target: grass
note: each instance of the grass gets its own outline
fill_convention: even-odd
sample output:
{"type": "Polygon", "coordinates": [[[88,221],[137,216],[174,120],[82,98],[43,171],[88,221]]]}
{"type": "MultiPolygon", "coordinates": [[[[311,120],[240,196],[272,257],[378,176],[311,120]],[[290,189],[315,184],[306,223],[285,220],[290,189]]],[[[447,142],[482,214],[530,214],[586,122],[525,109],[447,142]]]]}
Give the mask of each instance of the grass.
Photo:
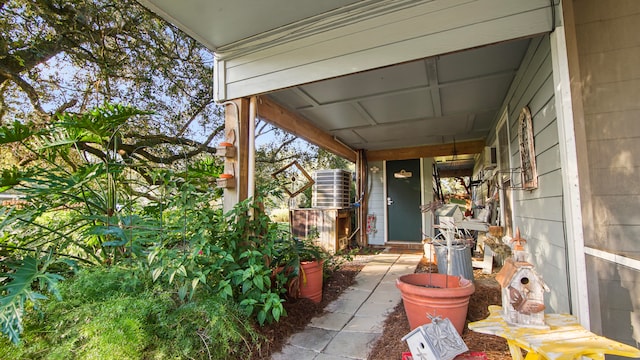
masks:
{"type": "Polygon", "coordinates": [[[242,316],[235,307],[214,297],[181,303],[175,293],[163,290],[146,281],[139,280],[134,269],[113,267],[83,271],[60,287],[64,301],[48,300],[39,311],[31,311],[26,314],[24,335],[20,346],[14,346],[5,338],[0,339],[0,358],[5,359],[115,359],[225,359],[235,356],[246,356],[250,344],[257,341],[259,336],[251,326],[252,322],[242,316]]]}

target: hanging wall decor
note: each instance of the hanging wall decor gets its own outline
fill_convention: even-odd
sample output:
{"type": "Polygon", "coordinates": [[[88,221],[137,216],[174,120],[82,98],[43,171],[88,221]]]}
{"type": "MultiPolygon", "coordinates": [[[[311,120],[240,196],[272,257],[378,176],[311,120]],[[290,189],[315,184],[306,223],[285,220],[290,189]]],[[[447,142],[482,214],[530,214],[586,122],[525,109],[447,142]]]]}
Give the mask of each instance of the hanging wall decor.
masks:
{"type": "Polygon", "coordinates": [[[272,174],[272,177],[277,180],[278,184],[285,190],[290,197],[294,197],[313,185],[315,180],[307,173],[297,161],[294,161],[272,174]]]}
{"type": "Polygon", "coordinates": [[[526,105],[522,110],[519,117],[518,122],[519,143],[520,151],[522,174],[522,188],[525,190],[532,190],[537,189],[538,183],[535,154],[534,143],[534,138],[531,113],[529,108],[526,105]]]}

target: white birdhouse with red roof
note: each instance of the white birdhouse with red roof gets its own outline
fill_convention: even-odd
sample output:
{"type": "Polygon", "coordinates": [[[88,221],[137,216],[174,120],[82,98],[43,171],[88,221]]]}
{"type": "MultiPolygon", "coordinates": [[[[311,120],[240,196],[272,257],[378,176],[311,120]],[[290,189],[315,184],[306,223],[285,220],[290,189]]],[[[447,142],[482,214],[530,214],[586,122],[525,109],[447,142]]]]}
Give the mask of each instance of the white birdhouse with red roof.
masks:
{"type": "Polygon", "coordinates": [[[534,266],[525,260],[526,254],[522,243],[527,241],[521,238],[519,229],[517,229],[515,238],[511,241],[514,243],[513,252],[513,257],[506,260],[504,265],[500,271],[496,276],[496,279],[502,288],[502,299],[503,317],[509,324],[527,327],[545,327],[544,318],[544,293],[550,290],[543,281],[541,276],[534,270],[534,266]]]}

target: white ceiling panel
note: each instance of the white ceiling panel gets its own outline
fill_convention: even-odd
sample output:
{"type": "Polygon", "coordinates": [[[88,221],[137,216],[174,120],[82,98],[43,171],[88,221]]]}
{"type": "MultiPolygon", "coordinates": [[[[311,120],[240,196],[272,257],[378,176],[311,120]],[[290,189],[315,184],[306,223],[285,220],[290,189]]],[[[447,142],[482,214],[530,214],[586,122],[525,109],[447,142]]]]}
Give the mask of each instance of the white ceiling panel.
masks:
{"type": "Polygon", "coordinates": [[[381,141],[385,139],[397,139],[418,138],[426,136],[435,136],[439,137],[446,136],[454,136],[459,133],[467,132],[467,120],[466,116],[461,116],[444,119],[435,118],[419,121],[408,122],[390,125],[385,125],[374,127],[369,127],[355,130],[361,137],[371,142],[381,141]]]}
{"type": "Polygon", "coordinates": [[[302,86],[300,88],[320,104],[326,104],[339,101],[352,100],[408,89],[426,86],[428,82],[424,61],[416,61],[411,63],[401,64],[396,66],[383,68],[332,79],[307,85],[302,86]]]}
{"type": "Polygon", "coordinates": [[[382,124],[433,117],[434,115],[431,93],[428,89],[421,89],[421,90],[404,93],[391,94],[387,96],[360,101],[359,103],[373,119],[378,124],[382,124]]]}
{"type": "Polygon", "coordinates": [[[488,133],[490,129],[490,126],[494,123],[496,113],[492,110],[483,112],[479,112],[475,114],[472,120],[472,124],[471,131],[481,132],[488,133]]]}
{"type": "Polygon", "coordinates": [[[482,79],[477,79],[473,81],[463,82],[441,88],[440,93],[442,101],[442,110],[444,115],[455,114],[463,112],[476,112],[481,110],[496,109],[500,106],[511,82],[514,74],[510,74],[482,79]]]}
{"type": "Polygon", "coordinates": [[[365,117],[355,107],[348,103],[337,104],[300,110],[300,113],[306,118],[310,120],[326,131],[330,131],[340,129],[344,129],[369,125],[369,123],[365,117]]]}
{"type": "Polygon", "coordinates": [[[529,42],[525,41],[515,41],[513,42],[507,42],[456,53],[446,55],[439,57],[438,64],[438,79],[441,84],[467,79],[472,79],[489,74],[512,73],[516,71],[520,64],[522,57],[514,56],[514,54],[519,54],[523,55],[529,42]]]}
{"type": "Polygon", "coordinates": [[[302,91],[296,91],[296,89],[292,89],[291,91],[283,91],[276,93],[272,94],[271,97],[281,104],[286,104],[291,109],[298,109],[298,110],[313,106],[313,103],[309,101],[302,91]]]}

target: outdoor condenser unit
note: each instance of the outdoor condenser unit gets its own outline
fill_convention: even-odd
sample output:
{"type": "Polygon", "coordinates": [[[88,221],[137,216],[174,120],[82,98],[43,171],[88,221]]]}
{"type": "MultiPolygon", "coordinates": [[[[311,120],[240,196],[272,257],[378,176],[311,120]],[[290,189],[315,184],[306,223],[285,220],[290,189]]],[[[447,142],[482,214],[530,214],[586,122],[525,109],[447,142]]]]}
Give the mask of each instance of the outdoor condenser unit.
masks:
{"type": "Polygon", "coordinates": [[[313,173],[312,177],[315,182],[312,189],[312,208],[346,208],[350,207],[350,195],[351,173],[345,170],[339,169],[333,169],[329,170],[318,170],[313,173]]]}

